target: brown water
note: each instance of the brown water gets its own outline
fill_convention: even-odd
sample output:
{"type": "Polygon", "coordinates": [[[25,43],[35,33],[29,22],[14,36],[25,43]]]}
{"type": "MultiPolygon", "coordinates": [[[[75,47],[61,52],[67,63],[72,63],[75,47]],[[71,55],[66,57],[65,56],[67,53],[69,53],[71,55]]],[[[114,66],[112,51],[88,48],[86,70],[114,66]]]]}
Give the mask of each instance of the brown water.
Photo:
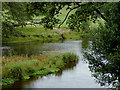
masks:
{"type": "Polygon", "coordinates": [[[79,40],[81,41],[67,41],[55,43],[45,43],[35,42],[17,43],[11,43],[3,44],[3,54],[5,55],[9,55],[10,53],[15,54],[25,54],[30,55],[34,54],[49,53],[57,53],[72,52],[78,55],[79,56],[79,60],[78,63],[72,63],[72,64],[67,66],[64,70],[59,72],[55,74],[52,74],[45,76],[42,77],[40,76],[33,77],[28,80],[24,80],[18,81],[11,85],[5,87],[12,88],[46,88],[104,88],[97,83],[96,82],[92,76],[91,78],[91,72],[89,71],[88,64],[82,61],[84,60],[83,53],[82,51],[88,46],[90,42],[86,41],[79,40]],[[11,48],[11,52],[10,50],[11,48]]]}

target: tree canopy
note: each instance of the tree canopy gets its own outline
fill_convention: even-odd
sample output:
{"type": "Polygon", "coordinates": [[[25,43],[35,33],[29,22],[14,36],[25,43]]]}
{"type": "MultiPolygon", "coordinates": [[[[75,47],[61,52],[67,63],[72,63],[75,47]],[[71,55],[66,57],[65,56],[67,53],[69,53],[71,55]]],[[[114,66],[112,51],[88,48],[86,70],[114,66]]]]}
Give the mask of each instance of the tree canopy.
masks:
{"type": "Polygon", "coordinates": [[[102,85],[107,85],[120,86],[120,21],[119,23],[120,17],[120,2],[116,3],[106,3],[106,4],[103,9],[104,15],[108,21],[105,24],[105,26],[100,26],[96,31],[93,36],[94,36],[92,40],[92,47],[90,48],[91,52],[87,52],[86,55],[89,62],[89,67],[92,72],[94,77],[96,77],[98,82],[102,85]]]}
{"type": "Polygon", "coordinates": [[[3,16],[2,21],[2,26],[3,24],[2,32],[3,36],[9,36],[10,32],[11,34],[14,28],[15,27],[11,26],[11,24],[16,23],[17,24],[18,23],[22,25],[24,25],[24,22],[31,19],[32,15],[29,15],[28,11],[27,13],[27,7],[28,3],[20,2],[3,2],[2,5],[2,18],[3,16]]]}
{"type": "Polygon", "coordinates": [[[106,17],[102,14],[101,9],[104,5],[106,3],[84,2],[27,2],[29,3],[22,2],[24,3],[18,2],[4,2],[3,5],[3,22],[8,24],[9,26],[9,23],[19,23],[23,24],[26,21],[32,19],[32,16],[38,16],[40,15],[45,17],[41,19],[41,23],[45,25],[43,26],[46,28],[51,28],[51,30],[54,26],[59,25],[59,27],[65,22],[68,17],[67,23],[70,29],[75,29],[75,28],[79,30],[81,28],[79,28],[82,22],[83,21],[92,20],[90,21],[95,21],[97,17],[101,17],[105,20],[107,21],[106,17]],[[66,10],[68,10],[68,12],[66,12],[66,18],[65,16],[63,21],[62,21],[56,17],[60,15],[61,15],[60,9],[61,10],[66,7],[66,10]],[[72,10],[74,10],[76,9],[75,13],[70,15],[69,15],[72,10]]]}
{"type": "Polygon", "coordinates": [[[58,24],[59,24],[59,27],[64,23],[67,18],[68,18],[67,23],[70,29],[74,29],[75,28],[79,29],[80,25],[81,25],[82,21],[86,21],[89,20],[94,21],[98,18],[96,17],[101,17],[105,20],[107,21],[106,17],[104,17],[104,16],[101,12],[101,8],[103,7],[105,3],[102,3],[98,2],[100,3],[86,2],[68,2],[70,3],[62,2],[50,2],[52,3],[44,2],[43,3],[41,2],[37,3],[33,2],[34,3],[30,3],[29,12],[31,13],[35,13],[33,14],[38,15],[39,12],[40,14],[46,16],[42,19],[42,23],[46,24],[45,25],[45,27],[50,28],[52,29],[53,27],[54,26],[58,24]],[[60,10],[61,10],[66,7],[66,11],[67,9],[68,11],[66,14],[66,16],[63,21],[61,21],[54,16],[59,15],[61,14],[60,10]],[[75,10],[76,9],[75,13],[69,16],[70,12],[73,10],[75,10]]]}

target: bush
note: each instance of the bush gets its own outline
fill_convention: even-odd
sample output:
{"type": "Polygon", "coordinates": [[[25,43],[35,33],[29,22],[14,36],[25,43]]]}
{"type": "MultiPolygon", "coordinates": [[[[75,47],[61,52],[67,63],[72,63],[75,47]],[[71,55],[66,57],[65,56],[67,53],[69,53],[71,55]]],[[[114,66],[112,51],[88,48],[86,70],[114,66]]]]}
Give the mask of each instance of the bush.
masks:
{"type": "Polygon", "coordinates": [[[25,35],[20,31],[15,29],[11,31],[11,35],[14,36],[19,37],[23,36],[21,37],[26,37],[26,35],[25,35]]]}
{"type": "Polygon", "coordinates": [[[64,57],[62,59],[65,63],[74,62],[78,60],[78,56],[77,56],[73,53],[65,53],[65,55],[64,53],[62,57],[64,57]]]}

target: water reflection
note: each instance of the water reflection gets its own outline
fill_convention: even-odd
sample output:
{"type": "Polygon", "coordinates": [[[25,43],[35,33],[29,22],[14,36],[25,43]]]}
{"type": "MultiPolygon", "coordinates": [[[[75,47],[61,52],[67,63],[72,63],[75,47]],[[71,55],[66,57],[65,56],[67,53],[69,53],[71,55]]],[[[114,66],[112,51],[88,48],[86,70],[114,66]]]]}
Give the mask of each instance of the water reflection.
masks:
{"type": "Polygon", "coordinates": [[[86,37],[82,39],[82,49],[86,49],[89,45],[89,40],[88,39],[90,38],[86,37]]]}
{"type": "MultiPolygon", "coordinates": [[[[13,85],[7,86],[6,87],[28,88],[101,88],[101,86],[95,82],[93,77],[91,77],[91,74],[88,68],[88,64],[84,63],[83,64],[82,58],[83,60],[83,55],[82,50],[83,50],[85,45],[90,43],[86,41],[83,41],[82,43],[81,39],[80,41],[67,41],[55,43],[49,43],[31,42],[22,43],[16,44],[18,43],[10,44],[3,44],[3,46],[7,46],[12,48],[15,52],[16,50],[16,54],[29,54],[27,55],[35,54],[46,53],[57,52],[61,53],[68,52],[72,52],[78,55],[79,57],[79,61],[75,63],[72,63],[68,65],[59,72],[57,73],[41,77],[42,76],[39,76],[35,77],[28,80],[24,80],[16,82],[13,85]]],[[[86,46],[85,48],[87,48],[86,46]]],[[[4,54],[6,54],[5,52],[4,54]]]]}
{"type": "Polygon", "coordinates": [[[35,55],[39,53],[39,51],[43,51],[42,50],[43,43],[39,42],[22,42],[18,43],[4,43],[1,45],[6,46],[12,47],[9,49],[3,49],[3,55],[11,55],[9,54],[18,55],[24,54],[29,55],[35,55]],[[41,47],[41,48],[40,49],[40,47],[41,47]]]}
{"type": "Polygon", "coordinates": [[[64,44],[63,41],[55,43],[43,43],[36,41],[33,42],[26,42],[12,43],[3,43],[2,46],[4,47],[8,46],[7,47],[9,46],[11,48],[7,49],[3,49],[3,51],[2,49],[3,55],[7,55],[8,56],[12,54],[13,55],[19,55],[24,54],[29,56],[32,55],[38,55],[44,53],[62,53],[63,52],[64,54],[65,50],[71,51],[70,50],[69,46],[71,46],[71,44],[69,43],[64,44]]]}
{"type": "Polygon", "coordinates": [[[57,76],[61,76],[64,69],[65,70],[74,70],[74,68],[78,62],[78,61],[74,62],[73,62],[66,65],[65,66],[63,69],[56,73],[54,74],[57,76]]]}

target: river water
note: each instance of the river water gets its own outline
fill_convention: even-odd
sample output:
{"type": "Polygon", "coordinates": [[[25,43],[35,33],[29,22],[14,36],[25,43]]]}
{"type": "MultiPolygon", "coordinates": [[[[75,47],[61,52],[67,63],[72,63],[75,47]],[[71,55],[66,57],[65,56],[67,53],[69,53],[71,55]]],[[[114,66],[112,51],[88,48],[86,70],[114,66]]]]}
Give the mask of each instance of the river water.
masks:
{"type": "Polygon", "coordinates": [[[95,78],[91,76],[91,72],[89,71],[88,64],[83,61],[84,59],[83,54],[83,50],[88,46],[90,42],[88,41],[84,41],[80,40],[78,41],[68,41],[53,43],[42,43],[38,41],[34,42],[16,43],[3,43],[3,48],[2,46],[3,51],[3,55],[10,55],[10,53],[15,54],[21,55],[20,54],[34,55],[32,54],[37,55],[44,53],[57,53],[72,52],[78,55],[79,56],[79,60],[77,64],[75,65],[73,65],[62,71],[55,74],[51,74],[46,76],[39,76],[33,77],[28,80],[24,80],[18,81],[11,85],[5,87],[12,88],[105,88],[101,86],[95,81],[95,78]]]}

